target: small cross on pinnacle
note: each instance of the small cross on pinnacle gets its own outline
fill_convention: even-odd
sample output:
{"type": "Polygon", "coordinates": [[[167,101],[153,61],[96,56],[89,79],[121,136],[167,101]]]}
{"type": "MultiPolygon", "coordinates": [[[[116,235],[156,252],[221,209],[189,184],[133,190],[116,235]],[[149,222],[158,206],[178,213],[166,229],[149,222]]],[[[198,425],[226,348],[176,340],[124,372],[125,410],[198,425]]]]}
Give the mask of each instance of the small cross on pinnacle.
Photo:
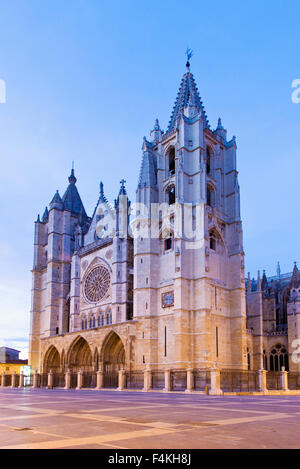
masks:
{"type": "Polygon", "coordinates": [[[124,179],[123,178],[120,182],[121,186],[120,190],[119,195],[126,195],[126,191],[125,186],[126,180],[124,179]]]}

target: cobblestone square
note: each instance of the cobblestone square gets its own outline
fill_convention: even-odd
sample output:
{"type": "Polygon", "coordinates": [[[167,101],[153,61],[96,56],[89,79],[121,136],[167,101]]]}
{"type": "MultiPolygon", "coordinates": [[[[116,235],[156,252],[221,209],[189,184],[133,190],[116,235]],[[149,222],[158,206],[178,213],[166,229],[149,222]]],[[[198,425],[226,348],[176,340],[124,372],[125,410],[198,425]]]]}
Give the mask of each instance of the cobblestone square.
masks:
{"type": "Polygon", "coordinates": [[[228,396],[224,397],[193,394],[180,394],[104,391],[81,390],[9,389],[0,389],[0,449],[158,449],[208,449],[247,448],[252,449],[299,448],[300,422],[300,396],[228,396]]]}

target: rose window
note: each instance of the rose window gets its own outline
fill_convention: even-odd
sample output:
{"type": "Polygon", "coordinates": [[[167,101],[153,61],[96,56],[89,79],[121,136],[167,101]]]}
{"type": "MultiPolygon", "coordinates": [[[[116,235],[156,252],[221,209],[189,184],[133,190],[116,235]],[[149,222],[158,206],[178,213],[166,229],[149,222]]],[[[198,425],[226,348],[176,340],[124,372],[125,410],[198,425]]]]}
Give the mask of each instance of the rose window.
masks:
{"type": "Polygon", "coordinates": [[[85,296],[88,301],[95,303],[100,301],[106,294],[109,288],[110,284],[110,274],[108,270],[103,266],[98,266],[93,269],[88,275],[85,282],[84,289],[85,296]]]}

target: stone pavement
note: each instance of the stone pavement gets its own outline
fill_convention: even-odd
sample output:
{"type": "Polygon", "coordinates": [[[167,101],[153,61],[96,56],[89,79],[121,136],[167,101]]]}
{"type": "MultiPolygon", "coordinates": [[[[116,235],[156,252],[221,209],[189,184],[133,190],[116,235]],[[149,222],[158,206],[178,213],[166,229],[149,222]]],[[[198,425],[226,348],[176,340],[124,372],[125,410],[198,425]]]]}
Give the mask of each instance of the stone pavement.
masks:
{"type": "Polygon", "coordinates": [[[0,389],[0,449],[78,449],[82,448],[129,449],[181,449],[204,448],[300,448],[300,396],[228,396],[224,397],[200,395],[82,390],[10,389],[0,389]]]}

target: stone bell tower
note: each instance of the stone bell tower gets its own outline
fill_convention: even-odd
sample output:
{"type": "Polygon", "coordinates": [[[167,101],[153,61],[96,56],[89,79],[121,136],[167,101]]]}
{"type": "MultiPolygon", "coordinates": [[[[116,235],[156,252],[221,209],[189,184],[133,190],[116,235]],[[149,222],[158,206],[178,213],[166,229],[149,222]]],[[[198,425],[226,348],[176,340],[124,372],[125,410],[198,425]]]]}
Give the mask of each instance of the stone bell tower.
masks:
{"type": "Polygon", "coordinates": [[[136,206],[134,258],[134,318],[139,320],[136,354],[139,362],[154,367],[159,364],[174,368],[199,367],[211,367],[215,361],[222,368],[247,368],[246,317],[244,270],[244,258],[240,209],[240,196],[236,158],[236,139],[227,140],[227,133],[219,119],[217,129],[211,130],[193,75],[187,62],[187,69],[182,79],[167,131],[163,133],[157,119],[149,141],[144,137],[142,162],[137,191],[136,206]]]}
{"type": "Polygon", "coordinates": [[[32,298],[29,355],[29,362],[33,369],[40,369],[41,365],[41,338],[58,336],[69,332],[71,324],[70,310],[71,302],[70,292],[71,280],[71,263],[74,250],[74,235],[77,226],[84,224],[88,219],[76,186],[77,180],[73,168],[68,179],[69,184],[62,198],[57,191],[49,205],[45,210],[42,220],[39,216],[35,224],[34,249],[34,259],[32,273],[32,298]]]}

